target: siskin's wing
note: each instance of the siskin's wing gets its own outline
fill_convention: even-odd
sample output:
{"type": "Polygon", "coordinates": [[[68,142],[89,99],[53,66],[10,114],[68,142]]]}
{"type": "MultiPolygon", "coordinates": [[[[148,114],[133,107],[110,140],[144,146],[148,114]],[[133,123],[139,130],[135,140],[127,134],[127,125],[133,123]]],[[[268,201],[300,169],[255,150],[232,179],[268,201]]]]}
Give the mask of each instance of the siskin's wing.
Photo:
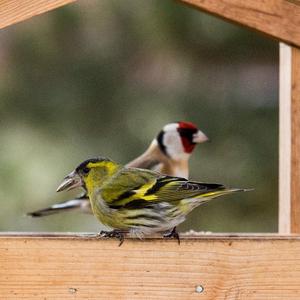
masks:
{"type": "Polygon", "coordinates": [[[120,205],[129,201],[133,198],[139,197],[144,195],[148,189],[152,187],[160,176],[158,173],[151,171],[142,169],[132,168],[122,168],[118,173],[111,177],[109,181],[104,184],[101,189],[101,195],[102,199],[106,201],[110,206],[110,204],[114,205],[115,204],[120,205]]]}
{"type": "Polygon", "coordinates": [[[106,185],[102,187],[101,196],[111,208],[118,208],[122,207],[131,208],[138,208],[146,207],[154,203],[179,201],[183,199],[202,197],[215,197],[233,190],[226,189],[224,185],[219,184],[203,183],[193,182],[183,178],[168,176],[164,176],[154,172],[145,170],[130,168],[125,168],[113,177],[111,179],[106,185]]]}

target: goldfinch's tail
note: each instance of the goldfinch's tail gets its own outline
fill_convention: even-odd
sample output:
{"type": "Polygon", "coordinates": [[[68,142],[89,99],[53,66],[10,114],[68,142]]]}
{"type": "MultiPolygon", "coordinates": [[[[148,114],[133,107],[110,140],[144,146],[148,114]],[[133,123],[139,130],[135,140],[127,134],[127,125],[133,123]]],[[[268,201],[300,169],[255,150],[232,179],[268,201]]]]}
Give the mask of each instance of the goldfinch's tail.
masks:
{"type": "Polygon", "coordinates": [[[43,209],[27,213],[27,216],[36,217],[42,217],[51,215],[59,213],[64,211],[68,211],[73,208],[61,208],[61,209],[49,207],[44,209],[43,209]]]}
{"type": "Polygon", "coordinates": [[[42,217],[60,213],[61,212],[81,211],[82,212],[91,213],[90,205],[89,202],[89,198],[85,198],[81,197],[83,198],[78,198],[66,201],[62,203],[55,204],[51,206],[44,209],[39,210],[28,213],[27,214],[28,216],[35,217],[42,217]]]}

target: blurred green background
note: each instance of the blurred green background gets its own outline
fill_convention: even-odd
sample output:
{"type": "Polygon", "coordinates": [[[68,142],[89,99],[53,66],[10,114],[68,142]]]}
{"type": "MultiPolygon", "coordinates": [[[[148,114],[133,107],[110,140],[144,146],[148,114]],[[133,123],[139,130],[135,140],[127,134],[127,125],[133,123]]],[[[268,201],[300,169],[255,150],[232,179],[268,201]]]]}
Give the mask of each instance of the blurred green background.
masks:
{"type": "Polygon", "coordinates": [[[102,154],[124,164],[142,153],[164,124],[179,120],[193,121],[213,140],[197,147],[191,160],[191,179],[222,183],[236,187],[256,188],[252,192],[220,198],[194,210],[180,230],[205,230],[217,232],[271,232],[277,230],[278,192],[278,43],[259,34],[210,16],[173,1],[145,0],[87,0],[68,6],[0,31],[0,190],[1,206],[0,231],[98,231],[102,228],[93,216],[70,213],[38,219],[26,218],[25,213],[71,197],[74,193],[55,194],[55,190],[63,177],[84,159],[102,154]]]}

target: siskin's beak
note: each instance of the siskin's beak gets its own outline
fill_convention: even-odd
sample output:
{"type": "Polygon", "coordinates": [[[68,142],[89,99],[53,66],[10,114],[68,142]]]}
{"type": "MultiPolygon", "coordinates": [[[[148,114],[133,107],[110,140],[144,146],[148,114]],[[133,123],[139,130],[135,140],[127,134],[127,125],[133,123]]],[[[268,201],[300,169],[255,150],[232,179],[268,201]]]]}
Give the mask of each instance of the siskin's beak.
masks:
{"type": "Polygon", "coordinates": [[[208,141],[209,139],[202,131],[198,130],[198,132],[193,135],[193,143],[202,143],[208,141]]]}
{"type": "Polygon", "coordinates": [[[80,177],[75,170],[69,174],[65,177],[63,181],[59,186],[56,191],[58,192],[62,191],[67,190],[67,191],[83,185],[83,183],[80,177]]]}

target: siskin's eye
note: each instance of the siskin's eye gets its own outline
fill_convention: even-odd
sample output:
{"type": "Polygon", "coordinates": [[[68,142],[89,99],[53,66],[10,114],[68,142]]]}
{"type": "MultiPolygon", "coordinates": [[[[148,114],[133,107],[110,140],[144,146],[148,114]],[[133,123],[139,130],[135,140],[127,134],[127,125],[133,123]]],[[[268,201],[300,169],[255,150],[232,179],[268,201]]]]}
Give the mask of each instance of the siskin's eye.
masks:
{"type": "Polygon", "coordinates": [[[85,167],[82,169],[82,173],[85,174],[85,175],[89,173],[90,169],[87,167],[85,167]]]}

